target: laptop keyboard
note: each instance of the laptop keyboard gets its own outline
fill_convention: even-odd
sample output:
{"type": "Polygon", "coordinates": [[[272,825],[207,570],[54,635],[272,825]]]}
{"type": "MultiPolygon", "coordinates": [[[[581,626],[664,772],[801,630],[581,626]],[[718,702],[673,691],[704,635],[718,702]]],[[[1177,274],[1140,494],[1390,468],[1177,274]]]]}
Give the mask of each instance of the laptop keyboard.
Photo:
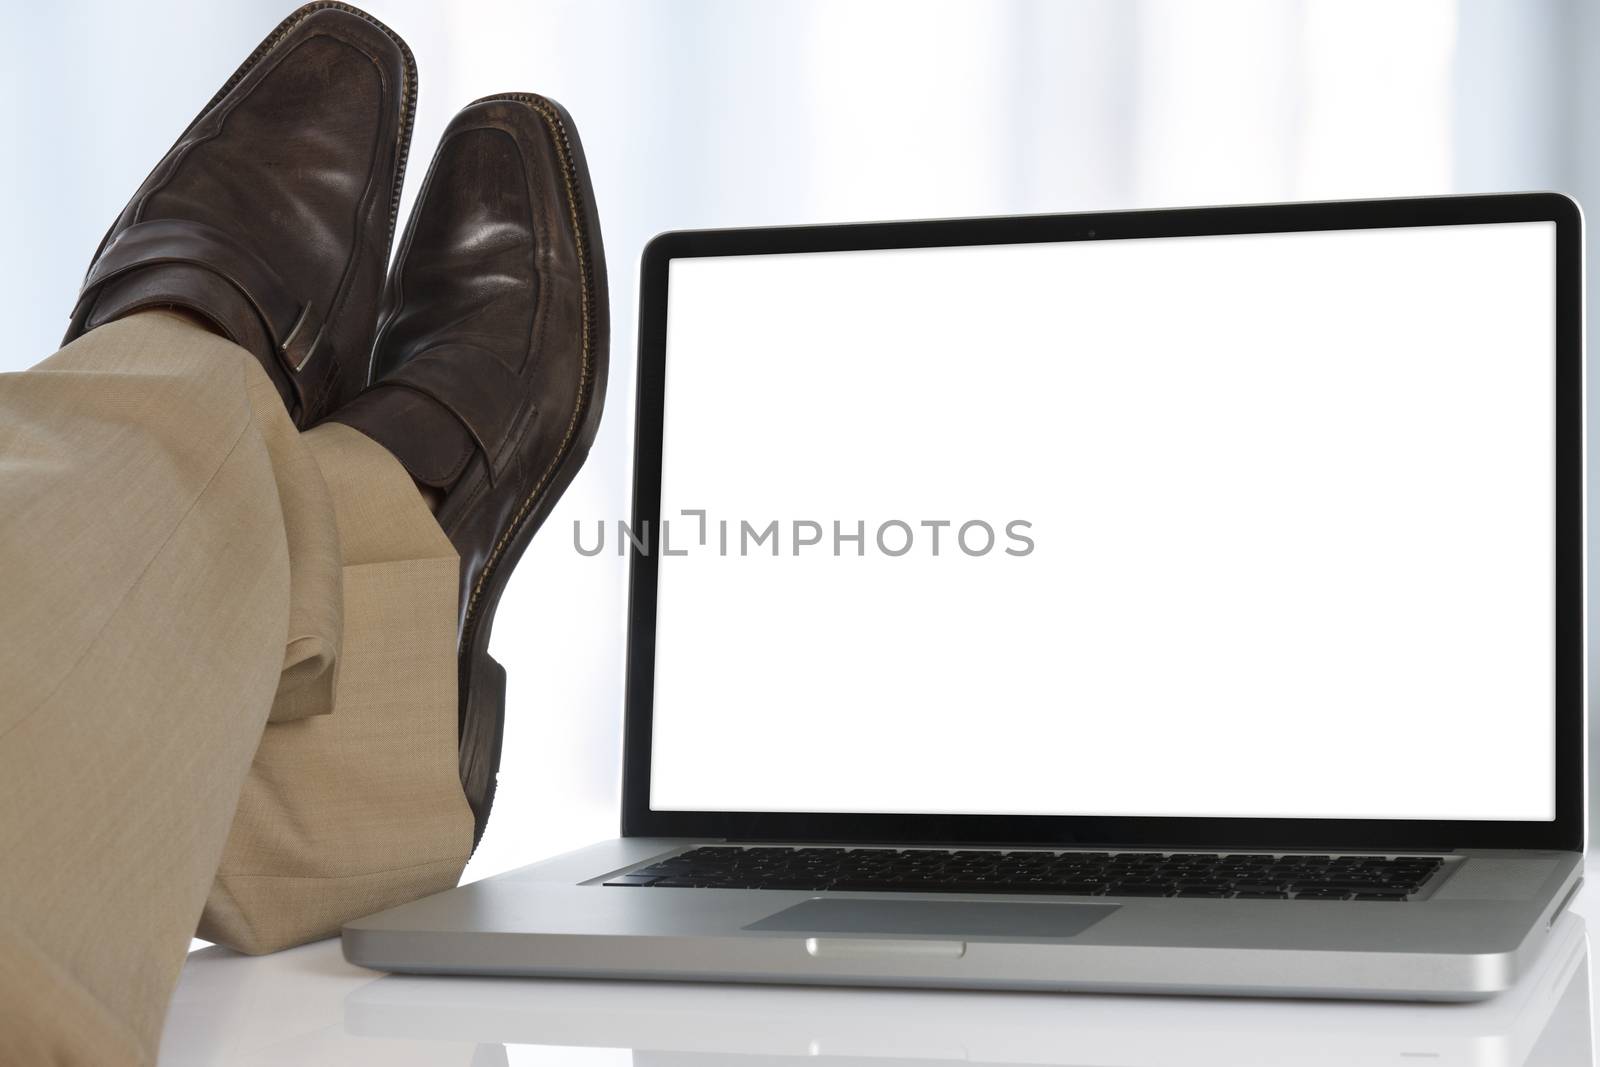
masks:
{"type": "Polygon", "coordinates": [[[1442,860],[1433,857],[1131,852],[1076,852],[813,847],[707,846],[696,848],[606,881],[603,885],[672,888],[724,888],[816,891],[931,892],[1133,897],[1174,897],[1400,901],[1408,900],[1441,868],[1442,860]]]}

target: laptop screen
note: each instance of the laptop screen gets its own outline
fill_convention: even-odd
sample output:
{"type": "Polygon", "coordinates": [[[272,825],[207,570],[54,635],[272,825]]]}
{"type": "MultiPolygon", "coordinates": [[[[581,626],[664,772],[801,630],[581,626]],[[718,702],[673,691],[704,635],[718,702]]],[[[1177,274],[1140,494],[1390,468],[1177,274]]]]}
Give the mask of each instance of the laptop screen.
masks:
{"type": "Polygon", "coordinates": [[[672,259],[669,276],[656,625],[650,804],[652,810],[1535,821],[1555,818],[1555,223],[1533,222],[672,259]]]}

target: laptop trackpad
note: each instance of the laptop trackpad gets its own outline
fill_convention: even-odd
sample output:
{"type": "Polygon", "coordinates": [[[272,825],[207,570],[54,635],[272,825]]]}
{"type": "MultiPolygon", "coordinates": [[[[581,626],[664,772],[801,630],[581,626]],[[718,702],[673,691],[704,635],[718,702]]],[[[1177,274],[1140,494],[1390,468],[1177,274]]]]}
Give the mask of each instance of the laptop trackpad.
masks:
{"type": "Polygon", "coordinates": [[[807,900],[742,928],[754,931],[880,935],[921,935],[957,938],[978,937],[1027,940],[1074,937],[1117,909],[1118,905],[1013,902],[897,900],[818,898],[807,900]]]}

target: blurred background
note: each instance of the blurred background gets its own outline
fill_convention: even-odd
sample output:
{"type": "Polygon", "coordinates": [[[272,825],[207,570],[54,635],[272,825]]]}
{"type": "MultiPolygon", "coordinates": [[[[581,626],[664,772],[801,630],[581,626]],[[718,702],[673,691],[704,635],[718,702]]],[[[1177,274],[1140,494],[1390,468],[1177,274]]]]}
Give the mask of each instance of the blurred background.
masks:
{"type": "MultiPolygon", "coordinates": [[[[1554,188],[1600,205],[1600,63],[1600,4],[1576,0],[992,0],[985,2],[614,0],[367,0],[364,6],[410,41],[420,66],[421,94],[406,201],[415,193],[438,134],[458,106],[493,91],[534,90],[564,102],[579,123],[597,191],[611,273],[613,348],[606,416],[589,462],[522,563],[498,614],[493,651],[509,671],[507,735],[496,812],[467,877],[478,878],[615,832],[618,800],[625,566],[614,556],[581,557],[573,548],[573,524],[627,515],[638,253],[662,229],[1554,188]]],[[[87,263],[106,227],[171,141],[291,5],[280,0],[146,0],[136,3],[7,4],[0,41],[5,108],[0,133],[13,158],[0,174],[0,226],[12,256],[0,263],[0,318],[13,324],[0,370],[22,369],[55,350],[87,263]]],[[[1061,293],[1061,316],[1072,316],[1072,293],[1061,293]]]]}

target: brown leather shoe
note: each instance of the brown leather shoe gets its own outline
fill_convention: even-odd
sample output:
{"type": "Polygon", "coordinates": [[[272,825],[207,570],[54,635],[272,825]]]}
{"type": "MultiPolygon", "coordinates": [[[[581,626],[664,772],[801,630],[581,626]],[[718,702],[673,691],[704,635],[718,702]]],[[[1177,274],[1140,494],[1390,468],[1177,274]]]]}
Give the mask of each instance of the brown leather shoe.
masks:
{"type": "Polygon", "coordinates": [[[462,110],[446,127],[390,273],[374,356],[373,387],[331,417],[372,437],[396,456],[416,481],[443,494],[435,515],[462,557],[459,655],[461,776],[480,838],[492,805],[504,717],[504,671],[487,653],[497,603],[518,558],[584,461],[599,424],[607,369],[609,328],[605,265],[593,195],[576,128],[563,108],[540,95],[512,94],[481,99],[462,110]]]}
{"type": "Polygon", "coordinates": [[[412,53],[400,38],[369,15],[343,3],[319,2],[297,9],[265,39],[182,134],[114,222],[91,263],[64,342],[143,307],[170,306],[190,311],[260,359],[299,426],[306,427],[365,387],[378,303],[393,234],[418,86],[412,53]]]}

